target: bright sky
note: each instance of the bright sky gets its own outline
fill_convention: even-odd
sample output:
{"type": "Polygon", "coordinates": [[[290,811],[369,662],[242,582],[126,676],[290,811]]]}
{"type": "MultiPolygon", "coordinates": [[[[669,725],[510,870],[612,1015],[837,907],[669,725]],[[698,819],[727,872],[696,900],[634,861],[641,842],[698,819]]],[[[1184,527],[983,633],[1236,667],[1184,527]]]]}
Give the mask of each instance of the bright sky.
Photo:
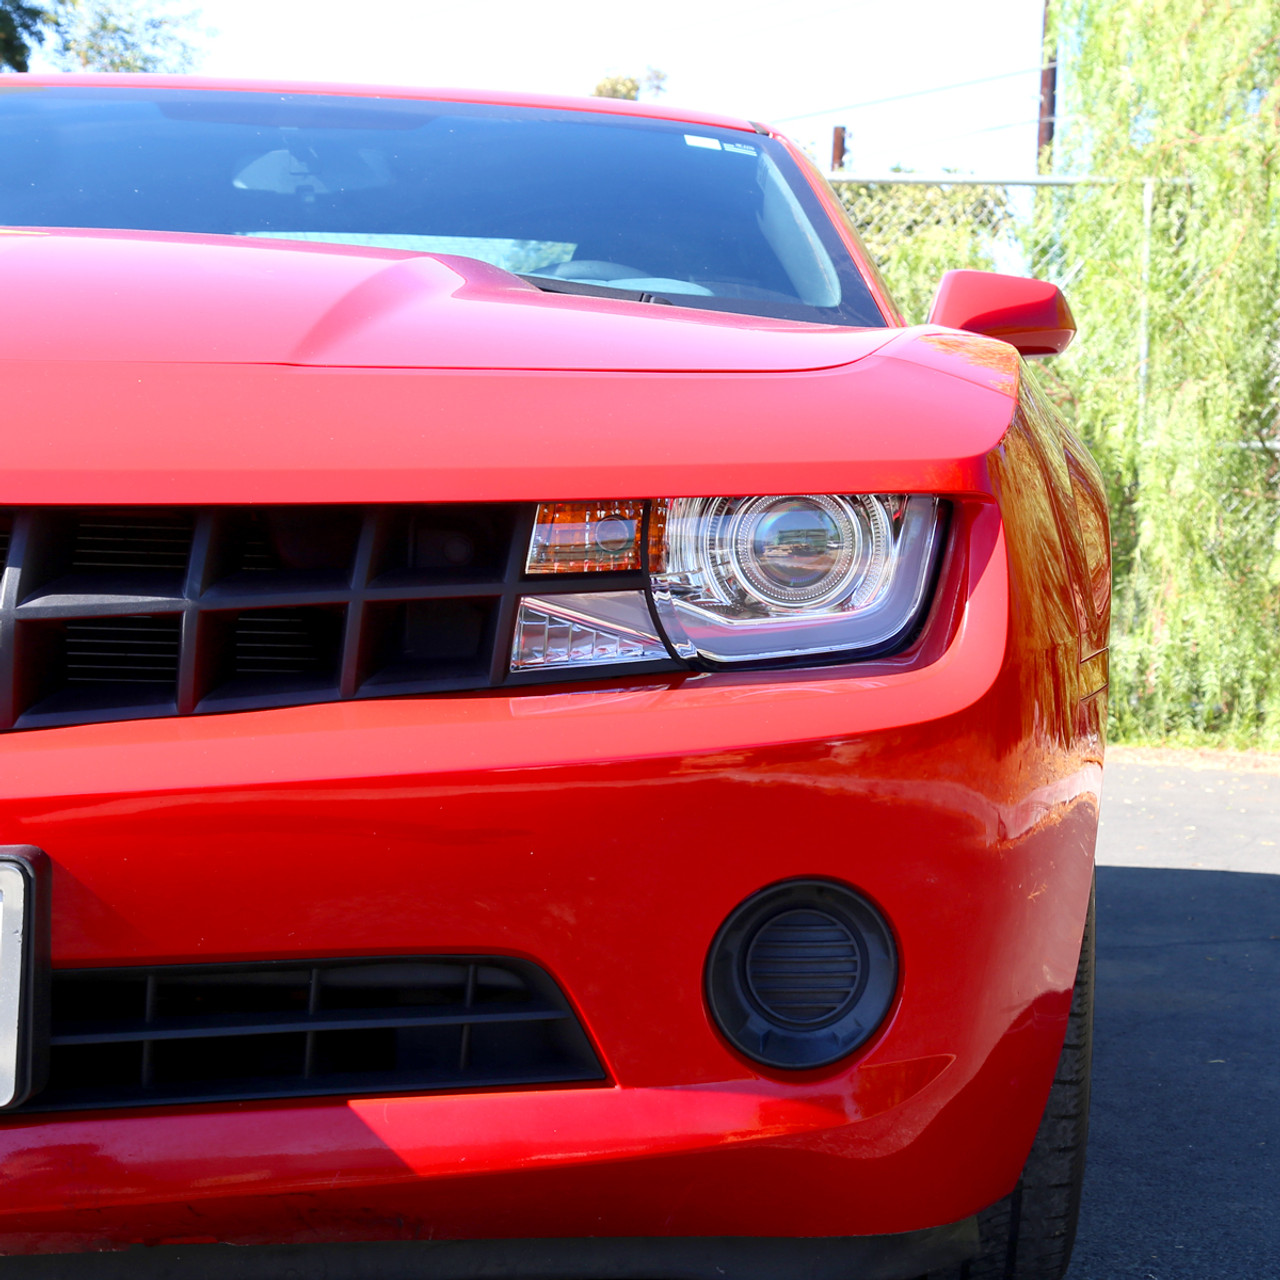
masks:
{"type": "Polygon", "coordinates": [[[1035,171],[1042,0],[982,0],[981,5],[947,0],[732,0],[635,0],[628,4],[596,0],[488,0],[445,4],[434,0],[381,0],[361,8],[315,0],[196,0],[206,29],[198,70],[210,75],[509,89],[582,95],[609,73],[641,75],[649,65],[668,73],[666,100],[677,105],[726,113],[779,125],[827,163],[833,125],[847,126],[851,167],[871,175],[898,165],[933,174],[946,167],[993,177],[1032,175],[1035,171]],[[922,92],[971,81],[987,82],[944,92],[922,92]]]}

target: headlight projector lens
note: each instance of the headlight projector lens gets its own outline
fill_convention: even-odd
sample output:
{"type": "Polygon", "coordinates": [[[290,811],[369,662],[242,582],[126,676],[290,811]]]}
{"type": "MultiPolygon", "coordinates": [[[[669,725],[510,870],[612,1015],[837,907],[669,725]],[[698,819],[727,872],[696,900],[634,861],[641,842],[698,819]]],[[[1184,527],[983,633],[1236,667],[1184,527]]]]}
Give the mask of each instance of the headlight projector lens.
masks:
{"type": "Polygon", "coordinates": [[[746,590],[766,605],[799,608],[818,606],[854,593],[868,576],[877,582],[884,569],[891,533],[887,517],[879,504],[859,504],[858,510],[844,497],[815,496],[774,496],[752,499],[734,516],[731,538],[733,564],[746,590]]]}
{"type": "Polygon", "coordinates": [[[872,1035],[890,1009],[897,982],[897,957],[889,927],[877,910],[851,889],[826,880],[794,880],[766,889],[743,902],[725,921],[711,947],[706,970],[706,996],[716,1025],[735,1048],[767,1067],[801,1070],[827,1066],[848,1055],[872,1035]]]}

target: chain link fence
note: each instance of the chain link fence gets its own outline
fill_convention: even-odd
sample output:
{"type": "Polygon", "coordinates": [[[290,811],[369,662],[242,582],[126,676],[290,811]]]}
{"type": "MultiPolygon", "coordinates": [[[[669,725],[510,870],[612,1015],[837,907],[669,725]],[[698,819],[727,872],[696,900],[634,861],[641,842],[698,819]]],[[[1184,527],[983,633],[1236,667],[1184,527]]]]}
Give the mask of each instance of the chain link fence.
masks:
{"type": "Polygon", "coordinates": [[[834,174],[830,178],[887,280],[909,323],[923,323],[934,288],[944,270],[960,267],[1030,274],[1041,264],[1030,262],[1024,240],[1033,213],[1034,187],[1010,183],[977,183],[963,179],[920,180],[913,177],[866,179],[834,174]]]}
{"type": "MultiPolygon", "coordinates": [[[[864,179],[837,173],[828,175],[887,280],[909,323],[924,322],[934,289],[946,269],[969,268],[1033,276],[1051,281],[1067,292],[1088,274],[1105,269],[1113,253],[1115,226],[1125,215],[1142,210],[1144,242],[1138,268],[1149,283],[1154,179],[1124,185],[1091,178],[1050,178],[992,181],[950,176],[922,178],[907,174],[864,179]],[[1096,221],[1096,235],[1089,235],[1088,221],[1096,221]]],[[[1133,360],[1141,360],[1143,352],[1135,346],[1133,360]]],[[[1079,317],[1087,330],[1091,317],[1079,317]]]]}

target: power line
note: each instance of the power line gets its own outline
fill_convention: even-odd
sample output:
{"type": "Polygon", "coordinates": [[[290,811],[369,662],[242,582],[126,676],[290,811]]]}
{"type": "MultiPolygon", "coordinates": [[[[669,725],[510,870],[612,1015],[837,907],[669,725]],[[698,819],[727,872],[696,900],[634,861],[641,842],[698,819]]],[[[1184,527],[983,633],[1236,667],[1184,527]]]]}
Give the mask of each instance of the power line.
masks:
{"type": "Polygon", "coordinates": [[[830,114],[888,104],[921,96],[981,85],[992,82],[1041,72],[1043,68],[1037,67],[999,74],[974,80],[909,92],[904,94],[785,117],[775,118],[776,122],[780,124],[830,114]]]}
{"type": "Polygon", "coordinates": [[[1015,121],[970,130],[945,136],[937,141],[948,141],[1000,131],[1013,128],[1028,127],[1042,123],[1041,117],[1036,119],[1015,121]]]}

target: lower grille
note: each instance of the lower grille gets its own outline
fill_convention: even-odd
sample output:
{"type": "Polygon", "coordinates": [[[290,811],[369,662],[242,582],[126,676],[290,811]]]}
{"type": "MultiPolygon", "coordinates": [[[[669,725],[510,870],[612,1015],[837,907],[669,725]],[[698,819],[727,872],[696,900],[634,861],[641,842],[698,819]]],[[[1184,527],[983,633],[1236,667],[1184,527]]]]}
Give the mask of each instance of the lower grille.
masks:
{"type": "Polygon", "coordinates": [[[434,956],[409,958],[56,971],[53,976],[49,1083],[18,1112],[48,1111],[309,1096],[377,1094],[602,1080],[604,1072],[579,1022],[556,983],[538,965],[505,957],[434,956]]]}

